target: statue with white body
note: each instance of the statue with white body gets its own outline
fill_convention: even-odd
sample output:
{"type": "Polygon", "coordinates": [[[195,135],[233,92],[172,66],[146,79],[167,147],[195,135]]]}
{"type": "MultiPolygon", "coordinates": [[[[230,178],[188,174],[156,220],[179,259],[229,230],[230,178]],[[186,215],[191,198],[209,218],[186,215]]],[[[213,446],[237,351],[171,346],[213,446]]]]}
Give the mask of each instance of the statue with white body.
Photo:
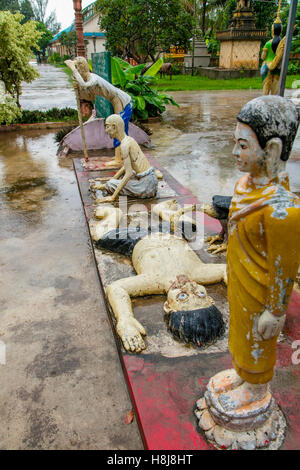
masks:
{"type": "MultiPolygon", "coordinates": [[[[133,108],[131,96],[124,91],[116,87],[98,75],[90,72],[89,64],[84,57],[77,57],[74,61],[70,60],[65,61],[66,65],[72,70],[74,82],[74,87],[78,90],[80,99],[94,103],[97,96],[103,97],[110,101],[113,107],[115,114],[119,114],[124,121],[125,131],[128,135],[128,127],[132,114],[133,108]]],[[[115,159],[105,164],[105,166],[110,167],[120,166],[122,162],[119,147],[121,142],[114,138],[115,159]]]]}
{"type": "Polygon", "coordinates": [[[96,200],[98,203],[107,202],[114,202],[119,195],[140,198],[152,198],[157,194],[158,180],[154,169],[150,164],[140,147],[134,139],[125,134],[124,123],[123,119],[118,115],[111,115],[106,119],[105,126],[106,131],[112,138],[116,138],[120,143],[120,153],[122,164],[121,168],[112,179],[109,180],[106,184],[96,183],[92,186],[92,189],[99,189],[105,191],[112,195],[96,200]]]}

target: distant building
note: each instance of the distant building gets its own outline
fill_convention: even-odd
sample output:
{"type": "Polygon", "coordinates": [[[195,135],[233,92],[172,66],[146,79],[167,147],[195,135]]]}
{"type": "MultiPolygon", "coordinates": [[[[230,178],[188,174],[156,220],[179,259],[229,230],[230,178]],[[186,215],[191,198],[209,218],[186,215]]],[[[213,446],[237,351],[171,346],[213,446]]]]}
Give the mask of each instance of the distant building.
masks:
{"type": "MultiPolygon", "coordinates": [[[[91,54],[94,52],[101,52],[105,51],[105,36],[104,32],[99,32],[99,13],[95,11],[95,2],[94,2],[82,10],[83,20],[83,25],[84,37],[87,55],[87,59],[91,59],[91,54]]],[[[50,55],[57,51],[61,56],[70,54],[65,46],[61,44],[59,38],[64,31],[67,34],[72,31],[75,31],[75,22],[73,22],[72,25],[60,32],[51,40],[49,44],[48,51],[50,55]]]]}

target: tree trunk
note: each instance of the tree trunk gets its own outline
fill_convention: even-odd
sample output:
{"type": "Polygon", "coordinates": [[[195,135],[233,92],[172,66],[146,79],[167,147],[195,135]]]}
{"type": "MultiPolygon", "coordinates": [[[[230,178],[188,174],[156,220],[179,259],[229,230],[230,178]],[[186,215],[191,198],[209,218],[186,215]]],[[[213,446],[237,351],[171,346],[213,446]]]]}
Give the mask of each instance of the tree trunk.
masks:
{"type": "Polygon", "coordinates": [[[202,28],[201,26],[203,36],[205,35],[206,27],[206,14],[207,4],[207,0],[203,0],[202,5],[203,5],[202,10],[202,28]]]}

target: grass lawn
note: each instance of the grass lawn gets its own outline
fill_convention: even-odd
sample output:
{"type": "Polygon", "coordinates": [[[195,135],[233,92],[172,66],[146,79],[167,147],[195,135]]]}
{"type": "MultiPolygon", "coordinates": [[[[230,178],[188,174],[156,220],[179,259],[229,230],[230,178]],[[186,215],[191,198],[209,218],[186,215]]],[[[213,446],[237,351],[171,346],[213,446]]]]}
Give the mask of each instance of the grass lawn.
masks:
{"type": "MultiPolygon", "coordinates": [[[[180,91],[203,90],[229,90],[252,89],[262,89],[262,81],[260,77],[250,78],[228,79],[212,79],[200,76],[182,75],[174,75],[172,81],[171,81],[169,77],[162,79],[158,78],[157,82],[155,85],[159,90],[170,91],[180,91]]],[[[287,77],[286,84],[286,88],[292,88],[292,83],[297,80],[300,80],[300,75],[291,75],[287,77]]]]}

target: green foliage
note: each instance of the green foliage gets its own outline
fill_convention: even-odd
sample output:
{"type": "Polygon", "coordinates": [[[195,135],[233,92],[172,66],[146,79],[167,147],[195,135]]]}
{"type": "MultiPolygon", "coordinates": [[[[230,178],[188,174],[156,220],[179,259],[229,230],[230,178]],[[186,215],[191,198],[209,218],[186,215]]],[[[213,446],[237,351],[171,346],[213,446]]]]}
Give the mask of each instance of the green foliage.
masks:
{"type": "MultiPolygon", "coordinates": [[[[162,79],[158,79],[156,86],[159,89],[169,91],[213,90],[241,90],[262,89],[262,81],[260,76],[252,78],[224,79],[213,79],[201,76],[179,75],[177,76],[173,76],[173,80],[171,82],[168,78],[162,79]]],[[[286,88],[292,88],[292,83],[300,80],[300,75],[288,75],[286,83],[286,88]]]]}
{"type": "Polygon", "coordinates": [[[17,0],[0,0],[0,10],[5,11],[9,11],[13,13],[15,13],[20,10],[19,1],[17,0]]]}
{"type": "MultiPolygon", "coordinates": [[[[298,2],[297,8],[295,25],[296,29],[293,36],[291,48],[291,54],[300,53],[300,6],[298,2]]],[[[286,7],[282,9],[281,16],[281,18],[283,26],[283,32],[282,36],[284,36],[286,33],[288,21],[289,11],[289,6],[286,6],[286,7]]]]}
{"type": "Polygon", "coordinates": [[[41,33],[41,36],[38,42],[38,48],[33,48],[33,52],[34,52],[36,56],[40,57],[42,55],[44,58],[46,54],[46,50],[49,43],[52,39],[53,38],[53,34],[49,31],[43,23],[36,22],[36,26],[37,30],[41,33]]]}
{"type": "Polygon", "coordinates": [[[25,124],[47,122],[74,121],[78,119],[77,110],[70,108],[65,108],[61,109],[55,108],[45,111],[33,110],[35,111],[23,110],[22,112],[22,116],[15,122],[25,124]]]}
{"type": "MultiPolygon", "coordinates": [[[[64,65],[64,62],[69,59],[70,59],[70,56],[68,55],[61,56],[59,53],[55,52],[50,56],[48,58],[48,63],[52,65],[64,65]]],[[[66,68],[69,70],[67,67],[66,68]]],[[[72,76],[72,71],[71,74],[72,76]]]]}
{"type": "Polygon", "coordinates": [[[168,52],[171,45],[183,47],[188,47],[194,23],[193,16],[183,8],[180,0],[97,0],[97,7],[100,14],[100,25],[101,29],[106,31],[106,47],[114,56],[118,56],[124,58],[132,58],[139,63],[146,62],[149,58],[155,63],[161,52],[168,52]]]}
{"type": "Polygon", "coordinates": [[[29,61],[32,54],[32,48],[38,49],[38,44],[41,34],[37,29],[35,23],[30,21],[22,25],[21,23],[23,16],[19,13],[13,14],[6,11],[0,13],[0,79],[4,82],[7,92],[17,99],[18,106],[20,106],[19,102],[19,98],[21,94],[21,85],[22,81],[29,83],[40,75],[35,68],[30,65],[29,61]]]}
{"type": "Polygon", "coordinates": [[[300,66],[299,62],[290,62],[288,66],[288,75],[295,75],[300,73],[300,66]]]}
{"type": "Polygon", "coordinates": [[[75,31],[71,31],[68,33],[66,33],[65,31],[59,36],[60,43],[66,47],[70,56],[75,55],[76,53],[77,38],[76,33],[75,31]]]}
{"type": "Polygon", "coordinates": [[[156,61],[145,73],[144,75],[147,76],[154,76],[158,73],[164,62],[163,58],[162,57],[156,61]]]}
{"type": "Polygon", "coordinates": [[[216,40],[216,39],[212,37],[213,38],[207,38],[206,41],[206,45],[209,53],[214,57],[216,57],[218,52],[220,51],[220,42],[216,40]]]}
{"type": "Polygon", "coordinates": [[[21,13],[24,17],[22,21],[22,23],[24,23],[30,20],[33,20],[34,18],[34,14],[30,0],[22,0],[20,8],[20,11],[21,13]]]}
{"type": "Polygon", "coordinates": [[[14,122],[22,116],[22,113],[20,109],[17,105],[15,100],[9,95],[4,98],[5,99],[4,103],[0,103],[0,124],[3,125],[8,125],[14,122]]]}
{"type": "Polygon", "coordinates": [[[158,60],[148,71],[148,75],[142,75],[141,72],[145,67],[145,63],[135,67],[118,58],[114,57],[112,59],[112,81],[114,85],[120,87],[132,97],[133,107],[133,119],[138,120],[147,120],[149,116],[152,117],[158,116],[166,110],[166,105],[171,103],[176,106],[179,106],[172,97],[164,93],[159,93],[155,88],[151,87],[155,81],[155,76],[158,72],[161,66],[161,60],[158,60]]]}

